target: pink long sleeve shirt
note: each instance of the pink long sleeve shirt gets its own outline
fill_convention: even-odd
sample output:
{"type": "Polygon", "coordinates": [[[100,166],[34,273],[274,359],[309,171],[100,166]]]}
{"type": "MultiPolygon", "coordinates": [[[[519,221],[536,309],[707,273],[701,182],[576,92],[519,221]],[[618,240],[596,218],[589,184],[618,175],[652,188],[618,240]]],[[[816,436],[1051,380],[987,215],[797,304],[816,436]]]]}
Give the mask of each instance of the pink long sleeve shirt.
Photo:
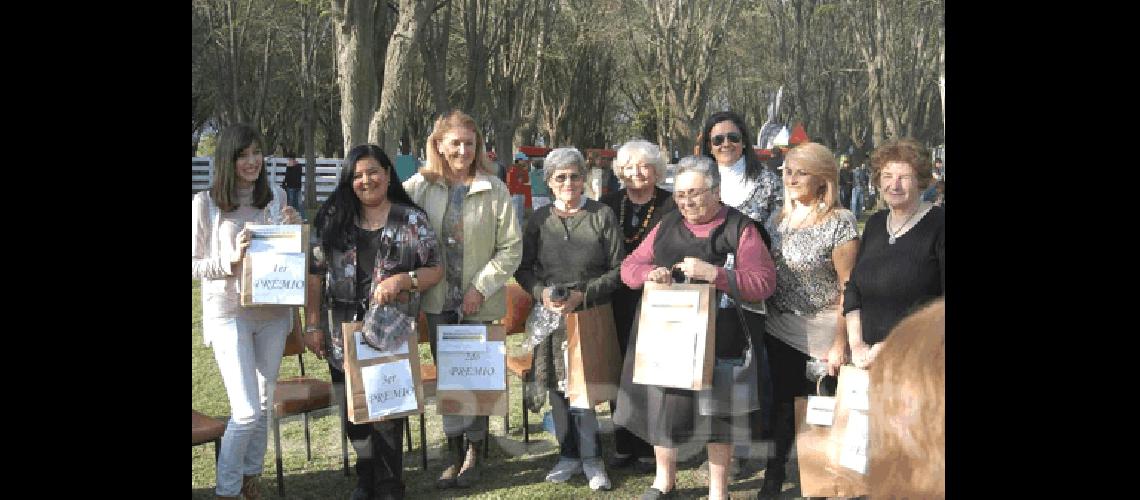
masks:
{"type": "MultiPolygon", "coordinates": [[[[776,273],[773,261],[766,246],[753,225],[746,225],[739,243],[734,265],[739,292],[746,301],[759,302],[771,296],[776,286],[776,273]]],[[[653,264],[654,254],[653,246],[661,224],[653,228],[645,239],[621,264],[621,280],[632,289],[641,289],[650,271],[657,267],[653,264]]],[[[700,238],[707,238],[712,231],[726,221],[727,207],[723,207],[713,219],[704,224],[693,224],[683,219],[684,226],[696,236],[700,238]]],[[[718,266],[715,284],[718,290],[729,291],[727,275],[728,270],[718,266]]]]}

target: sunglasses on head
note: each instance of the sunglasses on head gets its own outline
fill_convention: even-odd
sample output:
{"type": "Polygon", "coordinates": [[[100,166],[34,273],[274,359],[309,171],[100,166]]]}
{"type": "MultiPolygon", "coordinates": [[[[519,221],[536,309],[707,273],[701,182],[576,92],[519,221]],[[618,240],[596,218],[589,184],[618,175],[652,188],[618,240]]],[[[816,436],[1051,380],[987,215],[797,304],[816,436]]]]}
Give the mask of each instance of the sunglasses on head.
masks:
{"type": "Polygon", "coordinates": [[[740,143],[742,139],[741,133],[735,132],[729,132],[731,133],[716,135],[711,137],[711,142],[713,146],[719,146],[723,143],[726,138],[733,143],[740,143]]]}
{"type": "Polygon", "coordinates": [[[568,176],[571,181],[578,181],[582,179],[582,175],[578,173],[573,173],[569,174],[559,174],[552,177],[555,182],[562,183],[566,181],[568,176]]]}

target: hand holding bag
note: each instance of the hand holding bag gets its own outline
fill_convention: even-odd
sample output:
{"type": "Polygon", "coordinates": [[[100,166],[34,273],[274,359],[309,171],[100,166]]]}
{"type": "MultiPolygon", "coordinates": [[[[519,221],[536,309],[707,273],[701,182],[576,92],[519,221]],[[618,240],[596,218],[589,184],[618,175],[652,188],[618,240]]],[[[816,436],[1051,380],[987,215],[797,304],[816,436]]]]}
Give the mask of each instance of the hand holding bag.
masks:
{"type": "Polygon", "coordinates": [[[757,382],[758,376],[751,337],[746,321],[739,305],[740,301],[734,272],[729,271],[727,275],[736,310],[747,344],[741,358],[725,358],[717,357],[713,370],[713,388],[700,391],[698,395],[699,413],[706,416],[727,416],[744,415],[760,408],[757,382]]]}

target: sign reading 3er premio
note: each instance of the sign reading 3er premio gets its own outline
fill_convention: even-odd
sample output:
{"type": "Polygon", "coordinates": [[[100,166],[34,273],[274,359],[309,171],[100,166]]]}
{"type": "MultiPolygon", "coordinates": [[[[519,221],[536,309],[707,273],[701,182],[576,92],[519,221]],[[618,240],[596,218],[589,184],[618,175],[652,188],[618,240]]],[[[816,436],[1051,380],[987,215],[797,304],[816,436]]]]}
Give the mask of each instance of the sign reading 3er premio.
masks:
{"type": "Polygon", "coordinates": [[[246,225],[251,234],[251,242],[247,250],[243,266],[241,302],[243,306],[276,305],[304,305],[306,281],[307,226],[302,225],[246,225]]]}

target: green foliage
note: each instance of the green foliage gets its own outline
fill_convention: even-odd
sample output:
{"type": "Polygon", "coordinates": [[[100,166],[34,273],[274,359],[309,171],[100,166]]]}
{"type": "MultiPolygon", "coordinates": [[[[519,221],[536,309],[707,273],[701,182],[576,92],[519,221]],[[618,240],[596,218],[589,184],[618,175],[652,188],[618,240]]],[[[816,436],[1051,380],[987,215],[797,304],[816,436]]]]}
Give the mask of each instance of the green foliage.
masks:
{"type": "Polygon", "coordinates": [[[204,157],[212,157],[214,154],[217,138],[217,134],[210,134],[206,135],[203,135],[199,141],[197,152],[195,156],[204,157]]]}

